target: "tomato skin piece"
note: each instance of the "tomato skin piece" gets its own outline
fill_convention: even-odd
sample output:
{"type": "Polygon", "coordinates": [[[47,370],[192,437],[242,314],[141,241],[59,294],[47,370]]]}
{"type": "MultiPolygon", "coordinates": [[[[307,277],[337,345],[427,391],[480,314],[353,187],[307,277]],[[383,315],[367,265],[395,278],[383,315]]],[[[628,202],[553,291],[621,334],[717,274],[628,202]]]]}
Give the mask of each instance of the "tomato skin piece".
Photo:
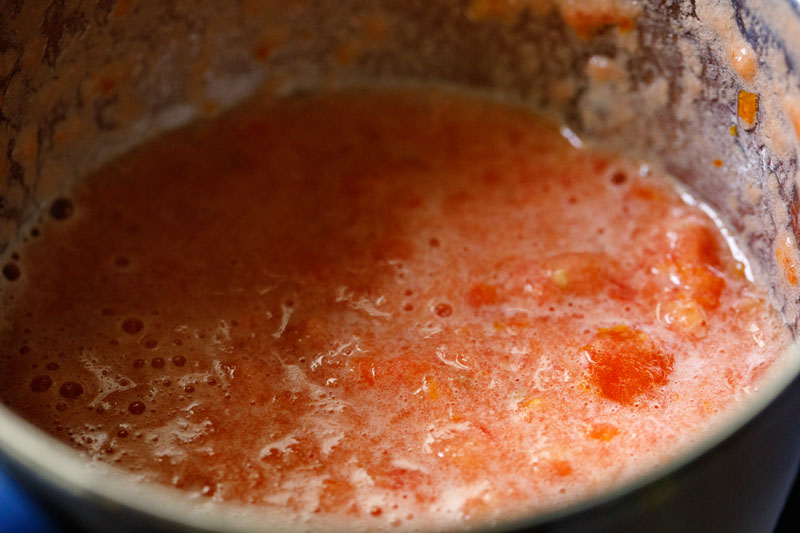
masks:
{"type": "Polygon", "coordinates": [[[637,291],[624,276],[619,275],[623,268],[618,261],[606,253],[578,251],[553,254],[533,261],[520,261],[514,258],[510,258],[496,265],[497,270],[506,269],[512,272],[511,278],[506,284],[506,294],[514,295],[532,293],[540,305],[548,305],[566,302],[574,298],[595,298],[599,294],[604,294],[616,301],[634,301],[637,295],[637,291]]]}
{"type": "Polygon", "coordinates": [[[616,326],[612,328],[601,329],[590,344],[583,348],[589,360],[589,376],[601,396],[624,405],[632,405],[638,397],[666,383],[673,369],[674,360],[671,354],[664,351],[644,332],[624,326],[616,326]]]}
{"type": "Polygon", "coordinates": [[[684,222],[667,232],[668,248],[666,255],[670,259],[683,268],[694,266],[708,268],[709,266],[718,269],[722,267],[720,243],[711,229],[703,224],[691,222],[684,222]]]}
{"type": "Polygon", "coordinates": [[[573,252],[566,252],[547,258],[548,276],[547,292],[553,293],[553,297],[567,296],[590,297],[602,291],[608,291],[609,296],[618,300],[631,299],[632,291],[618,275],[620,267],[616,261],[604,253],[573,252]]]}
{"type": "Polygon", "coordinates": [[[662,246],[663,262],[657,264],[650,270],[657,275],[656,284],[646,289],[658,306],[657,311],[661,320],[672,329],[687,334],[693,338],[703,338],[707,332],[706,321],[707,313],[718,309],[728,283],[724,273],[726,269],[722,259],[723,247],[720,240],[710,227],[696,220],[689,219],[668,222],[662,246]]]}
{"type": "Polygon", "coordinates": [[[708,326],[705,312],[695,300],[685,294],[680,294],[672,299],[661,302],[657,309],[658,318],[669,328],[685,334],[694,339],[699,339],[705,337],[708,333],[708,326]]]}
{"type": "Polygon", "coordinates": [[[725,279],[708,268],[700,266],[696,266],[689,269],[685,269],[682,275],[685,284],[694,300],[704,308],[708,310],[715,309],[719,306],[721,295],[726,285],[725,279]]]}

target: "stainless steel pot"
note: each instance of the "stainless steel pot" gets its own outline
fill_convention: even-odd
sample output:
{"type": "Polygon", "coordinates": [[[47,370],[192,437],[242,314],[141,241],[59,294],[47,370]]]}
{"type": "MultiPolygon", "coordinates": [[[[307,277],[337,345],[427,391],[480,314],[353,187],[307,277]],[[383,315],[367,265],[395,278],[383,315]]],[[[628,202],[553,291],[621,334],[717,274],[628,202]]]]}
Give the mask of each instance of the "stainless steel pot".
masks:
{"type": "MultiPolygon", "coordinates": [[[[798,147],[800,131],[800,84],[795,73],[800,59],[800,5],[794,0],[611,0],[592,2],[548,0],[393,0],[241,1],[159,2],[51,0],[39,1],[3,0],[0,7],[0,248],[5,254],[46,211],[52,199],[102,162],[166,129],[227,108],[262,86],[279,93],[366,83],[450,83],[507,98],[557,118],[584,140],[643,157],[684,180],[734,228],[760,274],[770,281],[774,299],[794,335],[800,326],[798,147]],[[723,172],[711,162],[724,161],[723,172]]],[[[617,490],[578,505],[496,526],[500,530],[573,531],[767,531],[774,525],[800,458],[800,357],[794,348],[762,385],[750,404],[675,462],[617,490]]],[[[280,518],[229,508],[198,510],[181,495],[163,487],[136,485],[123,475],[89,469],[74,452],[0,407],[0,464],[43,500],[89,529],[223,530],[286,529],[280,518]]]]}

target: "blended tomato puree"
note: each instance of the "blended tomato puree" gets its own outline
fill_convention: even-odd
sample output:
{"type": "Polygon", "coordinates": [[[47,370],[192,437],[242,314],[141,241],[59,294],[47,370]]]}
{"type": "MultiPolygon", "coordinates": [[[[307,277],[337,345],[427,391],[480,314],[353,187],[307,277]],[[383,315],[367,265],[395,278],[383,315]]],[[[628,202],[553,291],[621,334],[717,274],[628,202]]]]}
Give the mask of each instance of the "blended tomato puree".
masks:
{"type": "Polygon", "coordinates": [[[301,521],[323,516],[379,527],[413,528],[493,519],[562,505],[615,486],[667,461],[698,439],[719,415],[746,401],[770,364],[789,343],[789,336],[743,256],[701,205],[663,176],[599,152],[573,147],[554,126],[512,106],[454,92],[412,89],[344,91],[263,101],[165,135],[113,162],[48,207],[29,244],[16,246],[3,268],[0,395],[6,405],[94,461],[112,464],[144,480],[175,486],[203,502],[231,502],[272,508],[301,521]]]}

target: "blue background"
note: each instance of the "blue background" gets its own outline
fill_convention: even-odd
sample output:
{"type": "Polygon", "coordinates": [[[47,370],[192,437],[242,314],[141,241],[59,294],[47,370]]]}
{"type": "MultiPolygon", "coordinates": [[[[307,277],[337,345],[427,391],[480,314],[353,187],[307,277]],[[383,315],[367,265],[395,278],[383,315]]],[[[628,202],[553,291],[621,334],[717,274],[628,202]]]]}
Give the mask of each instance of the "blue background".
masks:
{"type": "Polygon", "coordinates": [[[15,482],[0,470],[0,533],[52,533],[60,531],[55,522],[43,508],[20,489],[15,482]]]}

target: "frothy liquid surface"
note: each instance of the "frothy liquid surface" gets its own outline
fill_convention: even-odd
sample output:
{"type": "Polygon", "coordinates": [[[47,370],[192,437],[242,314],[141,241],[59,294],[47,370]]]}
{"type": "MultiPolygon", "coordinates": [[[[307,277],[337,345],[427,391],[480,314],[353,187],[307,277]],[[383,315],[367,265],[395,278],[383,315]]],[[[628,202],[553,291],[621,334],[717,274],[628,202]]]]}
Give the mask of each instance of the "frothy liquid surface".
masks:
{"type": "Polygon", "coordinates": [[[43,225],[41,237],[20,250],[18,273],[1,284],[6,312],[0,337],[0,394],[7,405],[96,461],[109,462],[148,480],[178,487],[202,501],[248,503],[274,508],[302,520],[329,514],[378,526],[422,527],[433,522],[475,521],[567,503],[618,484],[671,458],[719,413],[743,402],[789,339],[761,289],[750,281],[712,221],[659,177],[642,175],[631,165],[570,146],[553,127],[517,109],[443,92],[359,91],[291,98],[250,107],[163,137],[111,164],[51,211],[60,221],[43,225]]]}

